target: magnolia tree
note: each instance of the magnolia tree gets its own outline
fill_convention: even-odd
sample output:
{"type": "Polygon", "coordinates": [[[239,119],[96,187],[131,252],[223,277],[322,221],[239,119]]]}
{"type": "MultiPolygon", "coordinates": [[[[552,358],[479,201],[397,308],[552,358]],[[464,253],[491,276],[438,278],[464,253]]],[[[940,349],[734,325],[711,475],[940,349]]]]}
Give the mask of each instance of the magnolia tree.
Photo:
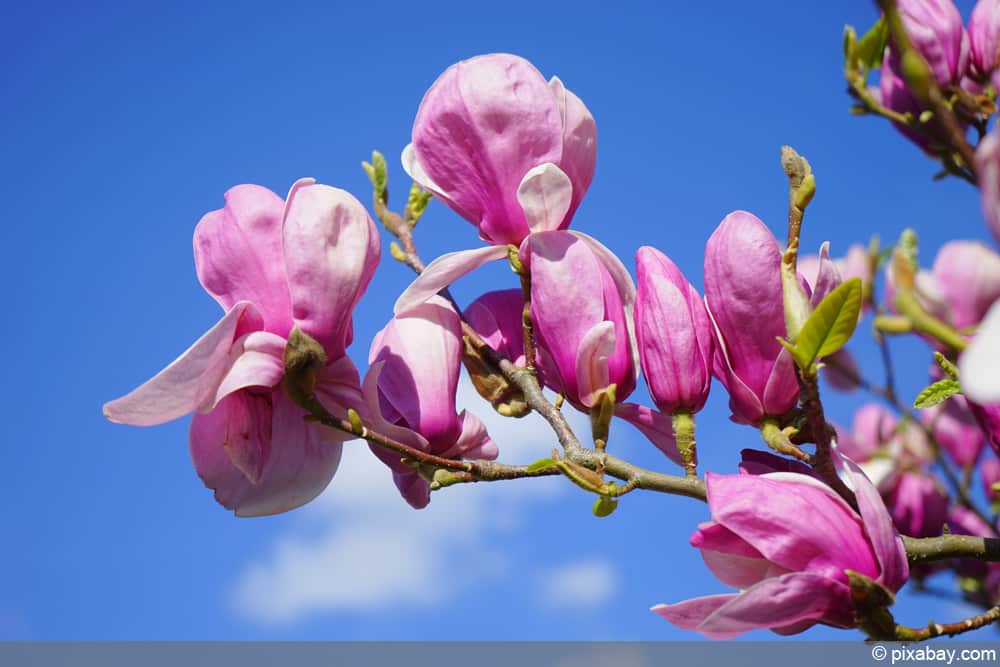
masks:
{"type": "MultiPolygon", "coordinates": [[[[197,472],[220,504],[244,517],[287,512],[312,500],[332,481],[346,440],[362,438],[388,467],[403,498],[417,510],[450,485],[559,475],[593,495],[597,516],[613,513],[620,496],[639,491],[680,495],[708,504],[712,516],[689,537],[713,574],[736,592],[658,605],[652,610],[671,623],[719,639],[764,627],[786,636],[818,624],[861,629],[874,639],[915,640],[978,629],[1000,618],[1000,546],[996,518],[972,490],[980,479],[990,501],[998,500],[1000,473],[1000,254],[979,242],[953,241],[942,246],[929,271],[920,267],[915,233],[907,230],[892,247],[855,245],[841,260],[832,258],[825,243],[814,256],[799,255],[800,226],[817,184],[808,161],[786,146],[780,161],[789,182],[788,233],[782,243],[749,211],[731,212],[707,238],[702,296],[664,252],[650,246],[637,249],[635,277],[601,241],[569,227],[595,171],[596,123],[584,103],[555,77],[547,81],[531,64],[515,55],[490,54],[456,63],[439,76],[420,103],[402,164],[414,182],[401,213],[389,208],[385,160],[377,152],[364,167],[374,187],[374,215],[391,235],[390,254],[418,274],[395,303],[394,316],[370,343],[364,378],[346,353],[353,340],[352,315],[381,259],[380,231],[362,204],[348,192],[302,178],[284,198],[257,185],[238,185],[225,194],[225,207],[205,214],[194,230],[197,277],[225,312],[219,321],[156,377],[103,408],[109,420],[136,425],[158,424],[191,413],[190,452],[197,472]],[[743,451],[738,475],[699,471],[694,423],[715,378],[728,395],[733,421],[760,432],[761,449],[743,451]],[[498,462],[503,450],[473,412],[456,412],[455,395],[463,368],[490,409],[514,420],[534,411],[547,421],[559,446],[532,462],[498,462]],[[897,624],[890,609],[901,586],[951,569],[965,596],[985,611],[963,621],[912,628],[897,624]],[[433,197],[477,228],[482,244],[423,263],[417,251],[414,229],[433,197]],[[931,371],[927,387],[914,396],[896,392],[888,359],[889,340],[898,335],[919,336],[931,371]],[[642,468],[607,452],[608,428],[615,418],[632,423],[665,455],[664,472],[642,468]],[[508,263],[521,284],[459,304],[448,285],[493,260],[508,263]],[[874,315],[874,334],[885,354],[885,379],[864,377],[844,346],[866,310],[874,315]],[[874,394],[847,430],[828,422],[818,384],[820,372],[837,388],[861,388],[874,394]],[[573,409],[590,415],[591,433],[574,433],[563,414],[573,409]],[[630,403],[641,373],[655,406],[630,403]]],[[[845,72],[856,112],[883,116],[942,168],[941,175],[965,179],[978,188],[987,224],[1000,241],[1000,136],[987,130],[1000,81],[1000,0],[980,0],[967,26],[950,0],[880,0],[881,20],[860,39],[850,27],[845,34],[845,72]]]]}

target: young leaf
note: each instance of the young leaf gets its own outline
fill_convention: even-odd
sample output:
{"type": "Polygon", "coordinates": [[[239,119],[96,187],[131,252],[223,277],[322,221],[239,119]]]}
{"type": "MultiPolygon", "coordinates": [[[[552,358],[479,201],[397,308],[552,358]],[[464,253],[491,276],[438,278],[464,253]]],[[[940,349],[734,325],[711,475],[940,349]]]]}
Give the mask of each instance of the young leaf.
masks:
{"type": "Polygon", "coordinates": [[[934,351],[934,357],[935,361],[949,379],[958,380],[958,370],[954,363],[947,359],[944,355],[937,351],[934,351]]]}
{"type": "Polygon", "coordinates": [[[608,516],[616,510],[618,504],[617,500],[603,496],[599,496],[595,502],[593,508],[594,515],[601,518],[608,516]]]}
{"type": "Polygon", "coordinates": [[[827,295],[817,306],[804,325],[795,344],[793,355],[799,366],[805,370],[818,358],[830,355],[838,350],[849,340],[857,325],[862,299],[862,281],[858,278],[852,278],[839,286],[827,295]]]}
{"type": "Polygon", "coordinates": [[[525,469],[526,472],[535,472],[558,466],[556,461],[550,458],[543,458],[528,465],[525,469]]]}
{"type": "Polygon", "coordinates": [[[958,381],[950,378],[946,378],[930,385],[919,393],[914,402],[914,407],[919,409],[932,407],[946,400],[953,395],[960,393],[960,386],[958,381]]]}
{"type": "Polygon", "coordinates": [[[857,58],[866,69],[875,69],[881,66],[889,35],[888,25],[882,16],[866,34],[861,37],[857,42],[854,50],[857,58]]]}

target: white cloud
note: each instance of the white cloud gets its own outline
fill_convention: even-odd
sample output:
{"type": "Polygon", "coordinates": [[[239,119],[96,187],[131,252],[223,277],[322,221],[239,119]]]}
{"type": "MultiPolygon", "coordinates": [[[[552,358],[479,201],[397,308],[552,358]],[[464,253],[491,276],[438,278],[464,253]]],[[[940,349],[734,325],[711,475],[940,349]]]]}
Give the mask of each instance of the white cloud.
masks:
{"type": "Polygon", "coordinates": [[[592,559],[564,565],[547,573],[543,579],[544,597],[546,604],[553,607],[575,608],[584,607],[594,607],[610,599],[618,585],[617,573],[611,562],[605,559],[592,559]]]}
{"type": "MultiPolygon", "coordinates": [[[[267,558],[246,565],[231,595],[232,607],[239,613],[263,623],[287,623],[321,611],[373,612],[390,606],[418,608],[438,604],[463,589],[462,582],[499,577],[512,569],[509,556],[495,533],[516,530],[533,505],[548,500],[568,489],[565,479],[545,478],[453,486],[433,494],[429,508],[416,512],[403,501],[394,486],[388,469],[360,442],[346,443],[342,464],[330,488],[301,513],[302,521],[292,532],[281,537],[267,558]],[[435,587],[434,581],[449,580],[448,589],[435,587]]],[[[547,424],[535,414],[518,420],[502,417],[491,410],[476,394],[467,380],[459,386],[458,406],[469,406],[486,424],[506,463],[528,463],[548,455],[557,442],[547,424]]],[[[581,436],[590,428],[586,416],[567,413],[573,426],[581,436]]],[[[613,573],[599,572],[598,587],[613,586],[613,573]]]]}

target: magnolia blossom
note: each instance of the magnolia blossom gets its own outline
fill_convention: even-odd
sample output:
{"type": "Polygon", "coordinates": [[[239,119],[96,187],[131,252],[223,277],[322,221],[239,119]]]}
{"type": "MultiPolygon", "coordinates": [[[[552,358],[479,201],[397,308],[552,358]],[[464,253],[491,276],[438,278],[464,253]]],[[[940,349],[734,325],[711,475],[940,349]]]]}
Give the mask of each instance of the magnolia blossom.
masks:
{"type": "Polygon", "coordinates": [[[921,412],[921,421],[933,430],[934,438],[960,467],[972,466],[977,462],[985,444],[985,438],[965,399],[961,396],[953,396],[945,402],[921,412]]]}
{"type": "MultiPolygon", "coordinates": [[[[461,322],[457,313],[442,299],[437,297],[394,317],[374,338],[369,355],[370,368],[365,379],[364,393],[375,430],[423,451],[446,458],[494,459],[499,453],[482,422],[468,410],[456,413],[455,402],[462,352],[461,322]]],[[[429,484],[415,469],[402,463],[400,454],[372,443],[372,451],[391,468],[396,485],[408,503],[418,509],[426,506],[431,498],[429,484]]]]}
{"type": "MultiPolygon", "coordinates": [[[[897,6],[905,29],[914,47],[927,63],[939,86],[945,87],[959,83],[966,71],[969,53],[969,40],[964,28],[960,13],[951,0],[901,0],[897,6]]],[[[880,100],[883,105],[900,113],[909,113],[918,119],[923,109],[908,89],[901,72],[898,50],[891,44],[886,50],[880,73],[880,100]]],[[[933,139],[923,132],[901,124],[893,123],[897,130],[930,154],[935,154],[942,149],[933,139]]],[[[927,126],[932,135],[939,133],[940,129],[935,121],[931,120],[927,126]]]]}
{"type": "Polygon", "coordinates": [[[711,236],[706,247],[704,275],[706,305],[717,332],[713,371],[728,391],[734,420],[757,425],[767,415],[780,415],[796,405],[799,388],[792,358],[776,339],[786,336],[780,268],[780,251],[775,237],[760,220],[748,212],[738,211],[727,216],[711,236]]]}
{"type": "Polygon", "coordinates": [[[403,152],[403,165],[410,176],[468,221],[477,226],[482,238],[492,244],[518,244],[533,230],[566,228],[592,180],[596,159],[596,124],[581,99],[566,89],[557,77],[547,82],[529,61],[510,54],[489,54],[462,61],[448,68],[425,94],[413,125],[412,142],[403,152]],[[558,215],[538,215],[543,209],[559,208],[558,215]]]}
{"type": "Polygon", "coordinates": [[[195,264],[200,282],[226,311],[224,317],[168,367],[131,393],[104,406],[105,415],[113,421],[137,425],[155,425],[195,412],[190,431],[191,456],[199,475],[221,504],[244,517],[284,512],[308,502],[326,487],[340,463],[342,441],[352,436],[304,420],[305,411],[292,403],[281,387],[286,340],[296,326],[320,343],[329,362],[317,371],[316,395],[326,409],[342,418],[349,407],[363,408],[357,370],[344,352],[352,336],[351,314],[373,275],[380,256],[378,232],[362,204],[346,192],[303,178],[292,187],[287,203],[266,188],[245,184],[227,191],[225,208],[204,215],[194,233],[195,264]]]}
{"type": "MultiPolygon", "coordinates": [[[[701,524],[691,538],[691,545],[699,549],[708,568],[722,582],[742,592],[707,596],[669,605],[656,605],[652,610],[680,628],[694,630],[712,639],[727,639],[754,629],[768,628],[781,635],[797,634],[818,623],[843,628],[855,626],[854,609],[846,569],[862,574],[895,593],[909,577],[906,553],[878,492],[857,466],[845,458],[843,479],[854,491],[860,512],[856,511],[833,491],[811,475],[793,472],[729,475],[705,474],[711,521],[701,524]]],[[[753,467],[766,472],[770,467],[756,460],[753,467]]]]}

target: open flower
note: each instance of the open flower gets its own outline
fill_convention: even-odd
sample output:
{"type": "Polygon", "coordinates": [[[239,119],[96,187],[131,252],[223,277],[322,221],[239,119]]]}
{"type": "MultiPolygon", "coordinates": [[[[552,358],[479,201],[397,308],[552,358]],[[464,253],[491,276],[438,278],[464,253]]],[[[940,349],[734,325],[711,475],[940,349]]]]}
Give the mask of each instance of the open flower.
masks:
{"type": "MultiPolygon", "coordinates": [[[[456,413],[455,402],[462,352],[461,323],[457,313],[439,296],[394,317],[374,338],[369,355],[370,368],[365,379],[364,391],[371,418],[377,431],[423,451],[446,458],[496,459],[498,451],[480,420],[470,412],[456,413]]],[[[429,503],[430,490],[428,482],[412,467],[402,463],[400,454],[373,444],[372,451],[391,468],[396,485],[408,503],[419,510],[429,503]]]]}
{"type": "Polygon", "coordinates": [[[656,605],[652,610],[680,628],[694,630],[714,639],[730,638],[754,629],[768,628],[782,635],[799,633],[818,623],[844,628],[855,626],[854,611],[846,569],[866,576],[895,593],[909,577],[906,554],[878,492],[855,464],[843,458],[844,482],[853,487],[858,503],[859,513],[823,483],[809,475],[792,472],[732,475],[705,474],[712,521],[702,524],[691,538],[691,544],[700,550],[707,566],[720,580],[742,592],[702,597],[670,605],[656,605]]]}
{"type": "Polygon", "coordinates": [[[195,412],[190,431],[190,451],[197,472],[221,504],[244,517],[284,512],[308,502],[326,487],[339,465],[342,442],[352,436],[304,420],[305,411],[292,403],[281,387],[286,341],[293,327],[298,327],[322,345],[328,363],[317,371],[316,396],[331,413],[344,417],[349,406],[363,407],[357,370],[344,352],[351,339],[351,314],[373,275],[380,256],[378,233],[362,204],[346,192],[303,178],[293,186],[286,202],[269,190],[255,185],[240,185],[226,192],[226,207],[206,214],[196,228],[194,238],[196,268],[200,282],[226,312],[223,318],[168,367],[130,394],[104,405],[104,414],[112,421],[142,426],[162,423],[195,412]]]}

